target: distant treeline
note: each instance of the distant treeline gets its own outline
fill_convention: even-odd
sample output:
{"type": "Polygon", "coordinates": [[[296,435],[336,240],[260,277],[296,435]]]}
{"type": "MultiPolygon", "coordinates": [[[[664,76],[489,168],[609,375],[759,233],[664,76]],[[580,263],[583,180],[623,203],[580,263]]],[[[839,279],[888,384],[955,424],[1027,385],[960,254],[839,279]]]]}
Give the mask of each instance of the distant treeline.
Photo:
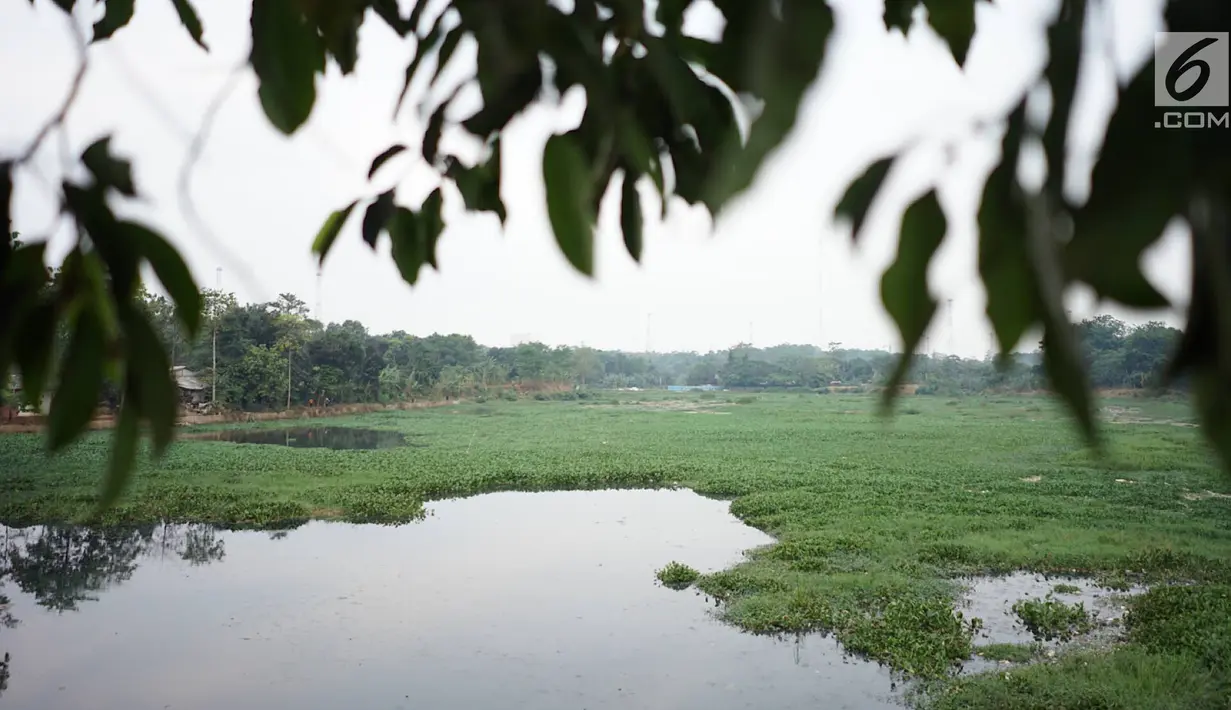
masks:
{"type": "MultiPolygon", "coordinates": [[[[530,343],[507,347],[486,347],[463,334],[414,336],[401,331],[376,335],[357,321],[324,324],[308,317],[306,303],[289,293],[272,302],[240,304],[232,293],[206,290],[204,328],[190,343],[176,324],[173,306],[164,297],[145,294],[145,303],[176,364],[188,367],[207,385],[207,402],[214,384],[213,347],[216,333],[217,360],[216,387],[218,404],[232,409],[259,410],[286,407],[314,403],[386,402],[481,395],[509,389],[512,384],[523,390],[580,386],[600,388],[714,385],[733,388],[802,389],[823,392],[833,388],[874,386],[884,381],[898,356],[887,351],[848,349],[835,342],[823,347],[790,344],[758,349],[744,343],[716,352],[632,353],[530,343]]],[[[1133,328],[1107,315],[1079,324],[1093,385],[1105,388],[1151,388],[1160,384],[1163,367],[1180,334],[1159,322],[1133,328]]],[[[952,356],[918,356],[910,381],[919,386],[918,393],[947,395],[995,390],[1033,390],[1045,387],[1039,353],[1019,354],[1001,367],[992,358],[964,359],[952,356]]]]}

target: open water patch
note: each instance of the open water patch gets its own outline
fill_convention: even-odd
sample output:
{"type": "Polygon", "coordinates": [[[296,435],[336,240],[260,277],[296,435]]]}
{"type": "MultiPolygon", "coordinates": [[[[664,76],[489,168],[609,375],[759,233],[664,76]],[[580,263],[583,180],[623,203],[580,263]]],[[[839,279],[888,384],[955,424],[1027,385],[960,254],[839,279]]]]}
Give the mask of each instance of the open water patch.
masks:
{"type": "Polygon", "coordinates": [[[704,598],[657,586],[653,575],[666,559],[684,558],[705,573],[739,563],[744,553],[773,539],[733,518],[727,504],[682,489],[581,492],[497,493],[428,504],[432,515],[412,525],[382,526],[313,521],[288,532],[223,531],[204,525],[98,529],[56,526],[0,530],[0,587],[11,628],[0,628],[0,655],[10,653],[9,678],[0,706],[38,710],[142,707],[331,710],[341,707],[575,710],[666,708],[685,710],[886,708],[898,706],[889,670],[844,655],[834,639],[816,635],[786,640],[744,633],[714,618],[704,598]]]}
{"type": "MultiPolygon", "coordinates": [[[[983,623],[973,640],[977,654],[980,646],[999,644],[1033,645],[1038,647],[1038,657],[1050,658],[1069,645],[1091,646],[1110,643],[1122,636],[1128,596],[1144,593],[1148,589],[1139,585],[1120,591],[1104,587],[1089,578],[1053,576],[1026,572],[1019,572],[1001,576],[978,577],[964,580],[968,588],[957,608],[968,618],[977,616],[983,623]],[[1071,638],[1045,638],[1030,629],[1014,609],[1014,605],[1023,600],[1052,601],[1070,605],[1080,605],[1089,616],[1089,628],[1071,638]]],[[[963,672],[978,672],[1013,663],[976,656],[963,666],[963,672]]]]}
{"type": "Polygon", "coordinates": [[[221,441],[244,444],[282,446],[297,448],[323,448],[337,450],[373,450],[425,445],[410,441],[405,434],[396,431],[345,427],[321,427],[228,429],[190,434],[183,438],[197,440],[221,441]]]}

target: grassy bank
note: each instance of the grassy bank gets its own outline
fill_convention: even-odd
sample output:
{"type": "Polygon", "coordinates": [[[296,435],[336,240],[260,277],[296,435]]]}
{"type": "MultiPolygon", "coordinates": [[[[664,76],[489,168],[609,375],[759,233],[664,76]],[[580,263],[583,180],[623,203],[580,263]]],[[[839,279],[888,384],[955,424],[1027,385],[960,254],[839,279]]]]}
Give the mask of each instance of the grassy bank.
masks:
{"type": "MultiPolygon", "coordinates": [[[[1211,587],[1231,582],[1231,481],[1218,472],[1190,422],[1187,404],[1144,400],[1106,402],[1108,456],[1098,461],[1086,451],[1063,413],[1046,398],[904,398],[892,423],[877,418],[873,397],[836,395],[690,395],[677,399],[613,392],[597,400],[468,404],[416,412],[383,412],[348,418],[346,425],[400,430],[416,446],[378,451],[337,451],[180,441],[158,465],[144,465],[111,522],[137,522],[161,518],[263,526],[311,517],[397,522],[420,515],[422,501],[506,489],[536,490],[677,485],[731,500],[734,515],[778,537],[781,543],[755,553],[746,564],[696,580],[701,589],[723,600],[727,619],[754,632],[834,630],[848,647],[918,676],[937,677],[971,652],[970,626],[952,614],[955,576],[1021,569],[1099,575],[1109,583],[1187,580],[1211,587]]],[[[932,698],[943,707],[1003,707],[1004,693],[1064,677],[1072,694],[1047,707],[1130,707],[1098,694],[1123,678],[1184,671],[1193,694],[1224,687],[1229,667],[1208,662],[1231,634],[1231,616],[1213,641],[1194,640],[1162,611],[1129,648],[1087,659],[1014,671],[1019,681],[985,680],[949,685],[932,698]],[[1107,682],[1094,680],[1092,663],[1107,682]],[[1149,638],[1174,639],[1151,646],[1149,638]]],[[[0,436],[0,521],[16,525],[76,519],[89,511],[106,458],[107,434],[96,434],[52,460],[43,459],[41,438],[31,435],[0,436]]],[[[1191,707],[1210,707],[1200,695],[1190,695],[1191,707]]],[[[1121,683],[1126,698],[1147,696],[1121,683]]],[[[1151,692],[1172,693],[1160,680],[1151,692]]]]}

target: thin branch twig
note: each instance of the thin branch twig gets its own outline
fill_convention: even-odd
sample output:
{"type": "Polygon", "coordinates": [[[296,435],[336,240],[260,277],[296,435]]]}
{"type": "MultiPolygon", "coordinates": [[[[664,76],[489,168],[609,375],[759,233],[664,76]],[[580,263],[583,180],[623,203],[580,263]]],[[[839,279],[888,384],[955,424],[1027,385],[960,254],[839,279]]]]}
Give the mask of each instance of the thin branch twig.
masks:
{"type": "Polygon", "coordinates": [[[56,128],[63,125],[71,108],[79,94],[88,66],[88,48],[84,36],[73,15],[69,13],[66,17],[73,36],[77,43],[79,59],[79,65],[70,85],[69,91],[58,110],[40,129],[31,143],[16,161],[16,165],[30,162],[50,133],[56,128]]]}
{"type": "Polygon", "coordinates": [[[190,145],[179,175],[177,193],[182,212],[189,225],[215,253],[217,257],[227,262],[229,267],[238,273],[241,281],[250,291],[259,292],[254,276],[242,260],[236,258],[211,231],[196,209],[191,193],[191,180],[192,172],[203,153],[213,123],[222,106],[235,88],[247,65],[246,59],[233,69],[227,80],[209,104],[197,132],[190,145]]]}

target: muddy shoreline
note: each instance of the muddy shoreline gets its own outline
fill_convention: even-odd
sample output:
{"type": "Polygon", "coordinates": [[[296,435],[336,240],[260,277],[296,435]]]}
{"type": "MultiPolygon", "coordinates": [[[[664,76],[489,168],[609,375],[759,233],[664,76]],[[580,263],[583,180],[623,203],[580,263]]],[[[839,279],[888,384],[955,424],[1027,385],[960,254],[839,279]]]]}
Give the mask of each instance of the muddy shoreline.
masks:
{"type": "MultiPolygon", "coordinates": [[[[232,412],[208,415],[202,414],[180,413],[176,423],[182,427],[216,424],[287,420],[308,420],[384,411],[421,409],[455,405],[466,400],[438,400],[384,404],[347,404],[324,407],[304,407],[272,412],[232,412]]],[[[0,434],[23,433],[39,433],[45,428],[45,415],[24,415],[10,422],[0,423],[0,434]]],[[[115,415],[103,415],[94,418],[87,427],[92,430],[104,430],[113,428],[115,424],[115,415]]]]}

